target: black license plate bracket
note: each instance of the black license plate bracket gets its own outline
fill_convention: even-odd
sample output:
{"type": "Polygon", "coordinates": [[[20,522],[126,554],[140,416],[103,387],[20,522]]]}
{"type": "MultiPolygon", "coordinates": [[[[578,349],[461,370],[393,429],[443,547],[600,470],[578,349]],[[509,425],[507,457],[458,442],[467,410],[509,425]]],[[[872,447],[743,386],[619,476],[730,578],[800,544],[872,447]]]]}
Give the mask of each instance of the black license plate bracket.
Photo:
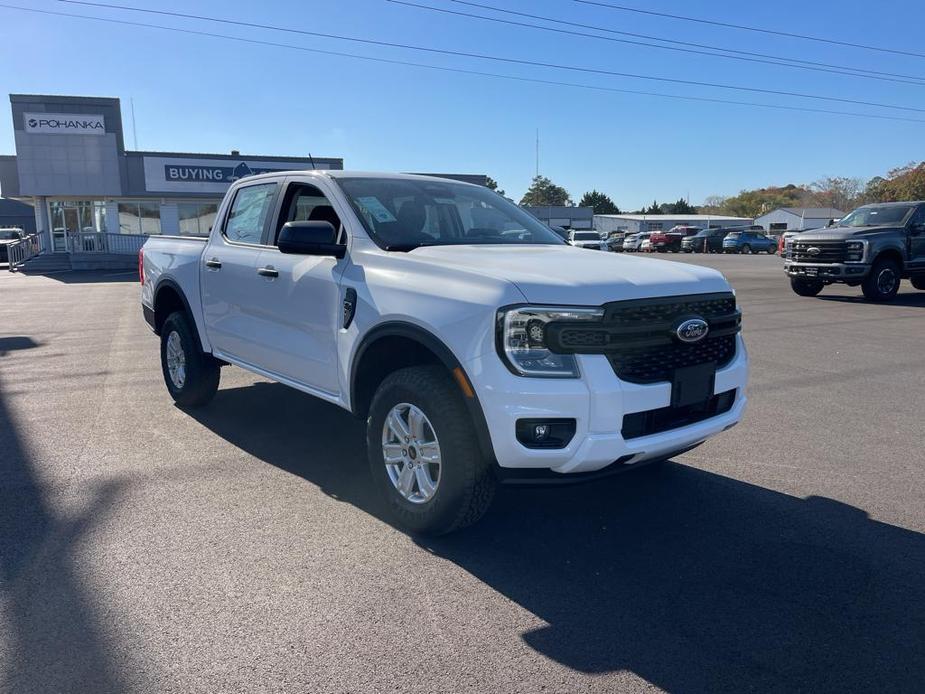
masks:
{"type": "Polygon", "coordinates": [[[672,381],[671,400],[671,407],[683,407],[705,402],[713,396],[715,384],[716,365],[714,361],[702,364],[688,367],[679,368],[675,370],[672,381]]]}

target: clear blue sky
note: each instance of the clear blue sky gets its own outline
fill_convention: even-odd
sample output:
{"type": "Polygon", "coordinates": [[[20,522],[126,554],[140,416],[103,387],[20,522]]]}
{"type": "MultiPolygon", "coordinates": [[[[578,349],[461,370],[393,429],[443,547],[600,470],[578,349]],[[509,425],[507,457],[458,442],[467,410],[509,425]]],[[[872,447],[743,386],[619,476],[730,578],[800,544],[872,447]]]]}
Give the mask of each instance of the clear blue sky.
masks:
{"type": "MultiPolygon", "coordinates": [[[[488,173],[517,200],[534,176],[534,132],[541,131],[540,171],[568,189],[574,199],[593,187],[608,193],[624,210],[689,196],[695,205],[706,197],[771,184],[806,183],[828,174],[868,178],[910,161],[925,159],[925,125],[682,101],[535,84],[391,65],[72,18],[40,15],[0,8],[0,92],[121,96],[128,148],[132,147],[128,97],[134,97],[139,149],[286,155],[342,156],[349,169],[488,173]]],[[[171,10],[432,47],[676,78],[727,83],[905,105],[925,109],[925,86],[898,84],[658,50],[447,16],[376,0],[268,0],[260,3],[213,0],[120,0],[127,5],[171,10]]],[[[925,53],[925,2],[904,0],[882,5],[828,1],[762,3],[623,0],[634,6],[925,53]]],[[[29,7],[161,24],[358,54],[593,85],[762,102],[925,117],[925,113],[912,113],[588,74],[421,53],[276,32],[71,5],[48,0],[2,0],[29,7]]],[[[612,11],[567,0],[480,0],[487,4],[612,28],[725,47],[925,77],[925,58],[898,56],[612,11]]],[[[14,152],[9,107],[0,108],[0,153],[14,152]]],[[[488,14],[444,0],[416,0],[430,5],[488,14]]]]}

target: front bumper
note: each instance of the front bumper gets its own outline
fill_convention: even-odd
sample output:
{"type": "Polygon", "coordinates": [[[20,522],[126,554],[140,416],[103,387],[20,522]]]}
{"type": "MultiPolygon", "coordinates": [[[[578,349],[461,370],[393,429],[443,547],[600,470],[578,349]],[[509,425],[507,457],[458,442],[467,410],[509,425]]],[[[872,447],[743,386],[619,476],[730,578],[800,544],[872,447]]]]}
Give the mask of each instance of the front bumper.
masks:
{"type": "Polygon", "coordinates": [[[671,384],[666,382],[647,385],[629,383],[619,380],[604,355],[580,355],[578,359],[582,376],[578,379],[547,379],[518,377],[509,372],[493,352],[466,363],[483,409],[497,462],[504,468],[545,468],[558,473],[583,473],[597,471],[621,459],[628,465],[664,458],[670,454],[697,444],[737,424],[745,408],[748,359],[742,336],[737,335],[737,354],[731,363],[716,372],[714,394],[736,390],[732,408],[724,413],[687,426],[627,440],[621,434],[624,415],[668,407],[671,399],[671,384]],[[566,447],[559,449],[533,449],[524,447],[515,437],[516,420],[568,418],[576,420],[576,433],[566,447]]]}
{"type": "Polygon", "coordinates": [[[791,278],[808,279],[817,279],[832,282],[848,282],[861,280],[870,272],[870,265],[858,263],[807,263],[785,260],[784,270],[791,278]]]}

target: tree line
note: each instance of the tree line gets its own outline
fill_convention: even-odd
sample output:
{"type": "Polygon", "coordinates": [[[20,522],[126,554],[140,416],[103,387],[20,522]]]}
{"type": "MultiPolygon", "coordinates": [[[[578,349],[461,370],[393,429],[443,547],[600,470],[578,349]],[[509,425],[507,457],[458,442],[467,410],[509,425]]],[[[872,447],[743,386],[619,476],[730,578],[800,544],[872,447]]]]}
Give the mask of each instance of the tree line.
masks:
{"type": "MultiPolygon", "coordinates": [[[[743,191],[732,197],[709,196],[701,206],[692,206],[683,197],[672,203],[659,203],[655,201],[649,206],[633,212],[637,214],[715,214],[755,218],[780,207],[828,207],[847,212],[863,204],[912,200],[925,200],[925,162],[913,163],[888,171],[886,178],[878,176],[866,181],[860,178],[842,177],[825,177],[810,184],[775,186],[743,191]]],[[[519,204],[525,206],[573,206],[574,202],[565,188],[556,184],[545,176],[536,176],[519,204]]],[[[592,207],[595,214],[621,214],[621,210],[609,196],[595,189],[584,193],[577,206],[592,207]]],[[[488,187],[504,195],[494,180],[488,177],[488,187]]]]}

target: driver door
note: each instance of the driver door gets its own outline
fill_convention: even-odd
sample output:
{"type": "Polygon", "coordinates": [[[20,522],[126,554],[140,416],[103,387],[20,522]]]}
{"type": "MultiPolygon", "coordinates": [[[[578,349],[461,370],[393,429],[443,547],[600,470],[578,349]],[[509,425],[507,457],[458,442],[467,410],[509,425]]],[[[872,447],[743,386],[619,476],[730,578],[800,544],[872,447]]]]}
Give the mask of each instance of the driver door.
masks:
{"type": "Polygon", "coordinates": [[[908,228],[908,260],[907,267],[912,272],[925,272],[925,204],[917,209],[909,223],[908,228]]]}
{"type": "Polygon", "coordinates": [[[269,231],[266,245],[257,259],[256,270],[259,275],[256,288],[255,321],[259,364],[267,370],[315,390],[332,400],[341,394],[338,365],[337,338],[343,315],[340,279],[349,260],[326,256],[282,254],[276,246],[276,239],[283,224],[288,221],[327,221],[340,230],[340,241],[346,243],[346,232],[341,221],[346,211],[335,208],[335,197],[322,187],[326,184],[316,178],[294,176],[287,179],[281,195],[276,218],[269,231]]]}

